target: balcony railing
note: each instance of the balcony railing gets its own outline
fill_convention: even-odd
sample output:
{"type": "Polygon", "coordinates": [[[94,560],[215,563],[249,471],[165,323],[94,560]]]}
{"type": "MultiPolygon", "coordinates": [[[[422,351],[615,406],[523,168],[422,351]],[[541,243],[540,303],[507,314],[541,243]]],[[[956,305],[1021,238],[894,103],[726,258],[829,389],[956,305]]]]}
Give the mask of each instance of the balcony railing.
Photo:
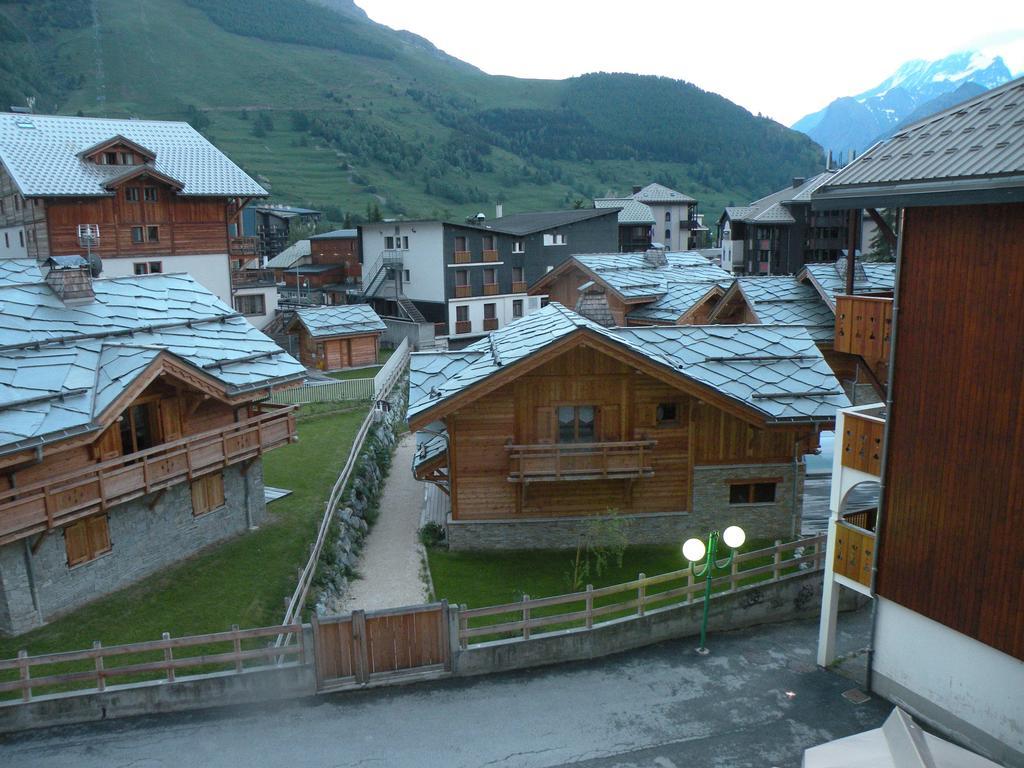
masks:
{"type": "Polygon", "coordinates": [[[484,250],[482,253],[482,260],[485,262],[497,262],[499,258],[497,250],[484,250]]]}
{"type": "Polygon", "coordinates": [[[875,543],[874,520],[874,510],[865,510],[847,515],[836,523],[835,534],[835,549],[833,565],[835,573],[850,579],[866,587],[871,588],[871,576],[875,543]],[[868,524],[872,527],[869,529],[863,526],[868,524]]]}
{"type": "Polygon", "coordinates": [[[454,291],[455,289],[455,298],[464,298],[472,296],[472,290],[471,286],[467,284],[468,285],[456,285],[454,291]]]}
{"type": "MultiPolygon", "coordinates": [[[[842,448],[841,462],[844,467],[861,471],[877,477],[881,477],[881,461],[885,422],[884,417],[854,412],[845,412],[843,421],[842,448]]],[[[880,407],[877,412],[882,413],[880,407]]]]}
{"type": "Polygon", "coordinates": [[[259,241],[257,237],[233,237],[229,239],[229,255],[236,257],[256,257],[258,253],[258,245],[259,241]]]}
{"type": "Polygon", "coordinates": [[[455,250],[453,257],[453,262],[457,264],[471,263],[471,253],[468,251],[461,251],[455,250]]]}
{"type": "Polygon", "coordinates": [[[276,284],[274,270],[243,269],[241,270],[233,270],[231,273],[231,283],[233,288],[243,288],[266,287],[274,286],[276,284]]]}
{"type": "Polygon", "coordinates": [[[292,442],[296,435],[293,409],[280,407],[220,429],[204,432],[138,452],[57,474],[41,482],[0,491],[0,545],[61,526],[83,517],[224,467],[260,456],[264,452],[292,442]]]}
{"type": "Polygon", "coordinates": [[[844,295],[836,297],[835,333],[834,347],[836,351],[859,355],[868,361],[885,361],[889,360],[893,299],[886,297],[854,296],[844,295]]]}
{"type": "Polygon", "coordinates": [[[652,440],[623,442],[575,443],[533,445],[506,445],[510,459],[509,482],[522,482],[574,480],[627,479],[651,477],[655,474],[650,462],[651,452],[657,443],[652,440]]]}
{"type": "Polygon", "coordinates": [[[483,283],[483,295],[496,295],[499,291],[499,287],[498,283],[483,283]]]}
{"type": "Polygon", "coordinates": [[[472,332],[472,325],[471,321],[456,321],[455,326],[455,334],[466,334],[472,332]]]}
{"type": "Polygon", "coordinates": [[[497,330],[499,326],[499,322],[497,318],[483,318],[483,327],[484,331],[492,331],[497,330]]]}
{"type": "Polygon", "coordinates": [[[512,293],[526,293],[528,288],[526,281],[514,281],[512,284],[512,293]]]}

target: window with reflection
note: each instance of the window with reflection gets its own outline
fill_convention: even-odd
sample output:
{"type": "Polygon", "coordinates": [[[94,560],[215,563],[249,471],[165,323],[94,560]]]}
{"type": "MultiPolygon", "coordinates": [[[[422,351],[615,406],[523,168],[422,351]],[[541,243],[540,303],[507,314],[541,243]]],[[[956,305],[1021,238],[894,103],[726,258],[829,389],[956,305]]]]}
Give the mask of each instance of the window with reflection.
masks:
{"type": "Polygon", "coordinates": [[[557,408],[558,426],[558,441],[564,443],[586,443],[595,441],[596,406],[580,405],[578,406],[561,406],[557,408]]]}

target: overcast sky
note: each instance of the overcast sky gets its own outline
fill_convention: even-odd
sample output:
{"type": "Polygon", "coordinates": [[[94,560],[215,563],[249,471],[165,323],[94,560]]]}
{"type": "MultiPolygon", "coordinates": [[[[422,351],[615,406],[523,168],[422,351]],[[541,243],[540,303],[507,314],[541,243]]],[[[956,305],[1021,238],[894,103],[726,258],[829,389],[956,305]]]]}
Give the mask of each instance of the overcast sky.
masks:
{"type": "Polygon", "coordinates": [[[354,0],[377,22],[420,34],[445,51],[492,74],[539,78],[563,78],[595,71],[655,74],[686,80],[788,125],[836,97],[856,94],[881,82],[904,62],[912,58],[939,59],[955,51],[976,48],[1003,54],[1012,73],[1024,72],[1024,12],[1020,0],[973,0],[965,4],[895,0],[861,0],[855,3],[795,0],[750,2],[743,0],[698,3],[670,0],[354,0]]]}

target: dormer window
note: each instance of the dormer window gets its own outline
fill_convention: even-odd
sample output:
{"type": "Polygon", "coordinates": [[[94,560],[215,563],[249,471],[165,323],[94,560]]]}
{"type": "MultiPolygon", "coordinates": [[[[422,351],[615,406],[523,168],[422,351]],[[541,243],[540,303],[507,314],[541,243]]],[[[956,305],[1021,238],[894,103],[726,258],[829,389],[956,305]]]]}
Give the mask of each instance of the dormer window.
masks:
{"type": "Polygon", "coordinates": [[[100,163],[106,165],[136,165],[136,156],[134,153],[125,151],[106,151],[97,156],[100,163]]]}

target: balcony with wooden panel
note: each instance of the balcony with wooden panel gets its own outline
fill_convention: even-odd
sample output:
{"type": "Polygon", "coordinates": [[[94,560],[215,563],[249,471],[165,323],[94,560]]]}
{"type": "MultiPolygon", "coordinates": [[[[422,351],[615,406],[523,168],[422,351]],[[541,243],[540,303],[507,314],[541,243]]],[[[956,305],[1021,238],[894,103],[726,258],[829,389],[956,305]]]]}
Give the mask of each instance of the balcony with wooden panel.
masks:
{"type": "Polygon", "coordinates": [[[483,283],[483,295],[497,295],[499,292],[499,287],[498,283],[494,282],[495,283],[483,283]]]}
{"type": "Polygon", "coordinates": [[[471,333],[472,329],[472,322],[467,320],[468,321],[456,321],[455,326],[455,332],[458,336],[458,334],[466,334],[471,333]]]}
{"type": "Polygon", "coordinates": [[[482,255],[482,262],[497,262],[499,259],[498,250],[483,250],[482,255]]]}
{"type": "Polygon", "coordinates": [[[229,240],[229,255],[233,257],[254,258],[258,255],[258,249],[259,241],[257,237],[231,237],[229,240]]]}
{"type": "Polygon", "coordinates": [[[517,294],[522,294],[527,293],[528,287],[527,283],[524,281],[512,281],[512,293],[517,294]]]}
{"type": "Polygon", "coordinates": [[[651,461],[656,441],[652,440],[621,442],[564,443],[506,446],[510,462],[508,482],[521,483],[544,481],[624,479],[630,480],[653,477],[654,471],[651,461]]]}
{"type": "Polygon", "coordinates": [[[458,264],[467,264],[471,262],[471,251],[462,251],[456,250],[453,254],[453,263],[458,264]]]}
{"type": "Polygon", "coordinates": [[[265,452],[294,441],[296,437],[295,417],[292,408],[276,407],[223,428],[207,431],[62,473],[55,466],[55,473],[46,480],[0,491],[0,545],[65,525],[75,520],[226,467],[260,457],[265,452]]]}
{"type": "Polygon", "coordinates": [[[876,508],[847,513],[835,523],[835,543],[833,559],[833,569],[835,574],[850,580],[870,590],[876,534],[875,529],[877,514],[876,508]]]}
{"type": "Polygon", "coordinates": [[[858,355],[870,362],[884,362],[889,360],[893,310],[893,301],[892,297],[876,296],[842,295],[836,297],[835,334],[834,349],[839,352],[858,355]]]}
{"type": "Polygon", "coordinates": [[[859,471],[875,477],[881,477],[883,445],[885,425],[884,408],[876,407],[868,410],[848,411],[843,412],[841,443],[841,463],[843,467],[859,471]]]}
{"type": "Polygon", "coordinates": [[[231,275],[231,282],[232,288],[238,289],[249,288],[268,287],[276,285],[274,270],[246,269],[232,270],[231,275]]]}
{"type": "Polygon", "coordinates": [[[484,331],[493,331],[498,330],[499,326],[499,322],[497,318],[483,318],[483,327],[484,331]]]}
{"type": "Polygon", "coordinates": [[[454,289],[456,299],[457,298],[466,298],[472,296],[472,287],[467,284],[465,285],[456,285],[454,289]]]}

